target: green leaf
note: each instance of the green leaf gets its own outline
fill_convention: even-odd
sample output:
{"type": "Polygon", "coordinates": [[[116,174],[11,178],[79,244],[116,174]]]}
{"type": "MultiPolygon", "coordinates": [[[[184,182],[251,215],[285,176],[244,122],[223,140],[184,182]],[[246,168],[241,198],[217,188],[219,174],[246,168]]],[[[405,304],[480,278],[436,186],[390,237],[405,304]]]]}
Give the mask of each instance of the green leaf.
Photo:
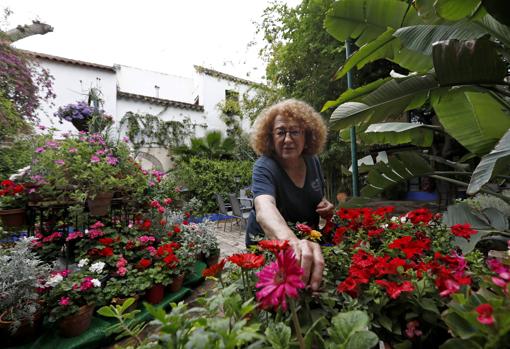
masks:
{"type": "Polygon", "coordinates": [[[368,122],[374,123],[401,116],[411,103],[416,102],[417,95],[422,94],[427,94],[432,89],[439,87],[434,75],[428,74],[426,75],[412,76],[404,78],[390,80],[372,92],[365,96],[358,102],[350,102],[340,105],[332,114],[330,121],[330,128],[334,130],[338,130],[368,122]]]}
{"type": "Polygon", "coordinates": [[[110,307],[111,306],[103,306],[97,310],[97,313],[103,316],[108,317],[116,317],[115,313],[114,312],[110,307]]]}
{"type": "Polygon", "coordinates": [[[323,112],[330,108],[346,102],[351,101],[364,96],[369,93],[373,91],[379,87],[386,82],[392,79],[391,77],[386,77],[388,78],[379,79],[370,83],[354,89],[349,89],[342,93],[336,100],[332,101],[327,101],[322,108],[320,112],[323,112]]]}
{"type": "Polygon", "coordinates": [[[441,85],[482,84],[493,84],[502,83],[507,73],[506,63],[501,58],[498,52],[495,44],[485,37],[480,39],[474,40],[461,41],[451,38],[448,40],[435,42],[432,48],[432,54],[435,72],[438,79],[441,85]]]}
{"type": "Polygon", "coordinates": [[[273,349],[286,349],[290,347],[291,337],[291,329],[286,325],[282,322],[277,322],[267,327],[264,333],[267,339],[271,345],[273,349]]]}
{"type": "Polygon", "coordinates": [[[507,50],[510,46],[510,27],[501,23],[489,14],[487,14],[480,18],[476,18],[474,23],[475,23],[488,32],[488,33],[506,46],[507,50]]]}
{"type": "Polygon", "coordinates": [[[498,0],[482,0],[482,4],[489,14],[493,16],[496,20],[507,26],[510,26],[510,9],[506,1],[498,0]]]}
{"type": "Polygon", "coordinates": [[[334,77],[335,79],[339,79],[342,77],[355,66],[360,69],[366,64],[381,58],[392,57],[394,49],[394,42],[396,39],[392,34],[396,31],[392,28],[389,28],[374,40],[364,45],[347,59],[344,65],[337,71],[334,77]]]}
{"type": "Polygon", "coordinates": [[[408,143],[424,147],[430,147],[433,141],[433,131],[435,128],[428,125],[413,123],[389,122],[388,123],[372,124],[366,129],[363,137],[362,138],[365,143],[378,144],[408,144],[408,143]]]}
{"type": "Polygon", "coordinates": [[[497,209],[493,207],[489,207],[483,210],[483,214],[489,219],[489,222],[491,226],[498,230],[504,231],[509,229],[509,221],[507,216],[497,209]]]}
{"type": "Polygon", "coordinates": [[[421,22],[414,10],[408,11],[408,5],[404,2],[396,0],[381,0],[377,1],[361,0],[342,0],[334,3],[327,15],[324,24],[326,31],[338,40],[343,42],[351,38],[357,40],[355,44],[359,47],[375,39],[389,28],[396,29],[400,27],[402,22],[405,25],[417,24],[421,22]]]}
{"type": "Polygon", "coordinates": [[[447,20],[455,21],[472,15],[480,4],[480,0],[438,0],[435,4],[436,13],[443,18],[447,20]]]}
{"type": "Polygon", "coordinates": [[[428,56],[432,54],[433,45],[437,42],[452,39],[466,40],[479,38],[488,33],[479,26],[468,21],[461,21],[451,24],[442,24],[434,25],[428,24],[418,25],[400,28],[394,34],[395,37],[399,38],[402,45],[408,49],[421,53],[428,56]]]}
{"type": "Polygon", "coordinates": [[[465,340],[457,338],[453,338],[449,339],[445,342],[438,348],[443,349],[456,349],[460,348],[465,349],[480,349],[484,348],[480,345],[474,340],[465,340]]]}
{"type": "Polygon", "coordinates": [[[123,313],[135,302],[135,298],[131,297],[131,298],[126,299],[123,303],[121,307],[120,312],[123,313]]]}
{"type": "Polygon", "coordinates": [[[475,169],[466,192],[471,195],[479,191],[483,185],[489,182],[494,173],[508,173],[510,164],[510,128],[501,138],[492,151],[483,157],[475,169]]]}
{"type": "Polygon", "coordinates": [[[328,329],[328,332],[332,338],[336,338],[335,343],[340,344],[345,343],[355,332],[364,330],[368,327],[369,321],[369,317],[365,312],[361,311],[350,311],[348,312],[339,313],[333,317],[331,321],[332,327],[328,329]]]}
{"type": "Polygon", "coordinates": [[[432,98],[431,103],[441,124],[448,133],[471,152],[480,155],[484,155],[491,151],[496,144],[510,127],[510,110],[498,99],[491,94],[482,91],[473,87],[461,87],[452,89],[447,93],[442,94],[441,98],[432,98]]]}
{"type": "Polygon", "coordinates": [[[346,346],[346,349],[368,349],[372,348],[377,344],[379,340],[378,336],[374,333],[370,331],[358,331],[353,334],[349,339],[346,346]]]}
{"type": "Polygon", "coordinates": [[[439,315],[440,314],[439,310],[435,301],[429,298],[422,298],[419,302],[420,306],[425,310],[432,312],[439,315]]]}
{"type": "Polygon", "coordinates": [[[443,319],[448,326],[449,330],[453,332],[455,336],[459,337],[462,339],[467,339],[476,336],[478,332],[477,328],[473,326],[465,319],[460,315],[454,312],[450,312],[444,315],[443,314],[443,319]]]}

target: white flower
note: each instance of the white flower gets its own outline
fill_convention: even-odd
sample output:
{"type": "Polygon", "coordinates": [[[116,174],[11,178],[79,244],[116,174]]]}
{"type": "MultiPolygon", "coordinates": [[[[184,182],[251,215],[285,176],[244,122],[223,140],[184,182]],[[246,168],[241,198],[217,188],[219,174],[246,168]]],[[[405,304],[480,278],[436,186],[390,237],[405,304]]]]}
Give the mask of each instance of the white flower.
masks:
{"type": "Polygon", "coordinates": [[[105,265],[105,263],[103,262],[96,262],[91,265],[89,269],[90,272],[101,273],[105,265]]]}
{"type": "Polygon", "coordinates": [[[54,276],[50,277],[48,281],[46,282],[46,286],[53,287],[60,283],[63,280],[63,276],[60,274],[55,274],[54,276]]]}
{"type": "Polygon", "coordinates": [[[101,282],[97,279],[92,279],[91,282],[94,286],[95,287],[101,287],[101,282]]]}
{"type": "Polygon", "coordinates": [[[390,220],[395,223],[399,221],[399,218],[395,216],[392,216],[390,220]]]}
{"type": "Polygon", "coordinates": [[[85,234],[89,234],[89,230],[87,229],[85,229],[84,232],[85,234]]]}
{"type": "Polygon", "coordinates": [[[381,224],[380,227],[384,229],[388,228],[388,224],[381,224]]]}
{"type": "Polygon", "coordinates": [[[88,265],[89,261],[89,260],[85,258],[86,259],[81,259],[78,264],[79,269],[80,268],[82,268],[87,265],[88,265]]]}
{"type": "Polygon", "coordinates": [[[400,218],[401,223],[406,223],[408,219],[404,216],[400,218]]]}

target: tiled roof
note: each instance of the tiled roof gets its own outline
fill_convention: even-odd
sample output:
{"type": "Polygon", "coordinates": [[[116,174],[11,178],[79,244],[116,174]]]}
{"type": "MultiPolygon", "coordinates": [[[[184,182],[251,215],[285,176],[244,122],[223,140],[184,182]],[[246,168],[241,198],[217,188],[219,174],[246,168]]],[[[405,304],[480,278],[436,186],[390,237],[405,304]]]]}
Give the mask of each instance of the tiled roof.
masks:
{"type": "Polygon", "coordinates": [[[112,72],[116,72],[113,66],[109,66],[88,62],[77,60],[56,56],[32,51],[23,50],[19,50],[29,55],[41,59],[45,59],[65,63],[77,65],[104,70],[112,72]]]}
{"type": "Polygon", "coordinates": [[[196,65],[194,65],[195,70],[200,73],[201,73],[226,80],[227,80],[251,86],[263,87],[265,85],[244,79],[228,74],[224,73],[211,69],[196,65]]]}
{"type": "Polygon", "coordinates": [[[135,94],[121,91],[117,91],[117,95],[119,98],[134,99],[150,103],[174,107],[176,108],[187,109],[201,112],[204,111],[204,107],[202,105],[198,105],[182,102],[165,99],[135,94]]]}

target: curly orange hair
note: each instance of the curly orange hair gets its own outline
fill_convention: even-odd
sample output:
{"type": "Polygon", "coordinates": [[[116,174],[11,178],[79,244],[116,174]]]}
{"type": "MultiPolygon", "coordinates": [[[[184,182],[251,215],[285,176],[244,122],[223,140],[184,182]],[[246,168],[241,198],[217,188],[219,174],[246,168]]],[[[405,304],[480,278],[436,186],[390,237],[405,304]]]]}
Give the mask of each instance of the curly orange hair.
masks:
{"type": "Polygon", "coordinates": [[[275,118],[279,115],[281,115],[298,121],[304,129],[305,133],[305,148],[302,154],[310,155],[314,155],[321,152],[326,142],[327,134],[327,128],[320,114],[315,111],[310,105],[302,101],[294,99],[287,99],[265,109],[256,119],[250,137],[250,144],[254,151],[259,155],[267,155],[269,156],[274,154],[274,147],[272,135],[271,136],[275,118]]]}

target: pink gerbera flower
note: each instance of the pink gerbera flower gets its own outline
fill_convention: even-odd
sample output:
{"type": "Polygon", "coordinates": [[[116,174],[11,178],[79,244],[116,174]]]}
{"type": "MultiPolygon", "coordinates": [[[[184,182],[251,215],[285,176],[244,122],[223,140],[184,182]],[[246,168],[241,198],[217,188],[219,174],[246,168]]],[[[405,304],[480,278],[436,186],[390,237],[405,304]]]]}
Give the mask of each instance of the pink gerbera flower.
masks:
{"type": "Polygon", "coordinates": [[[280,305],[285,312],[287,309],[286,297],[298,298],[298,290],[304,288],[306,284],[300,279],[304,272],[299,265],[292,249],[287,249],[277,254],[277,260],[263,268],[260,272],[256,273],[259,279],[256,285],[257,288],[262,288],[256,293],[256,297],[262,308],[267,309],[273,307],[276,311],[280,305]]]}

